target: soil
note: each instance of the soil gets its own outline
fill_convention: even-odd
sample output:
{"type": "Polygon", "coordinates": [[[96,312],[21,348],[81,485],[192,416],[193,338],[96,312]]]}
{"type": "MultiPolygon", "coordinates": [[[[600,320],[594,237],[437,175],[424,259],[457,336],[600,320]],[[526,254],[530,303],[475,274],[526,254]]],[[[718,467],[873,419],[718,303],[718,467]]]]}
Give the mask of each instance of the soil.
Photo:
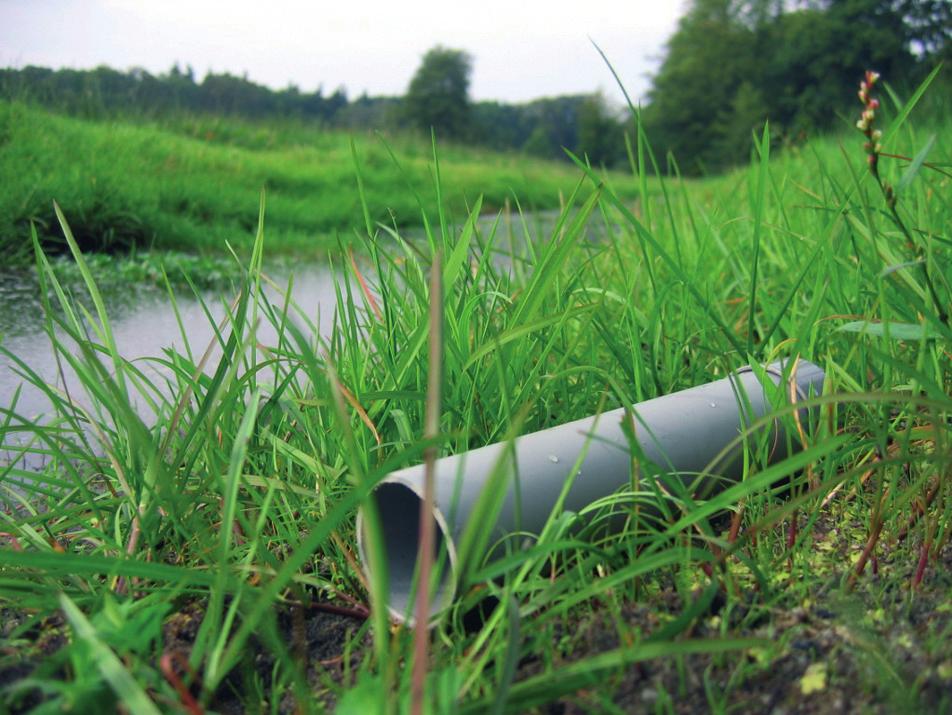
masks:
{"type": "MultiPolygon", "coordinates": [[[[345,668],[356,673],[360,658],[370,645],[369,636],[355,643],[355,637],[364,620],[361,616],[329,612],[316,608],[289,606],[277,614],[278,635],[289,647],[296,662],[302,666],[317,702],[332,711],[336,699],[329,685],[337,689],[344,685],[345,668]],[[348,649],[351,654],[349,663],[343,662],[348,649]]],[[[271,704],[263,701],[249,702],[237,694],[254,692],[244,682],[250,674],[256,675],[264,683],[269,683],[275,658],[269,649],[253,638],[246,649],[249,658],[231,672],[208,707],[221,715],[241,715],[253,708],[267,711],[271,704]]],[[[204,614],[199,604],[193,604],[168,619],[163,632],[166,652],[178,652],[186,659],[195,641],[204,614]]],[[[277,710],[284,715],[298,712],[293,694],[286,692],[281,695],[277,710]]],[[[179,676],[184,679],[186,674],[180,671],[179,676]]]]}
{"type": "MultiPolygon", "coordinates": [[[[624,713],[701,713],[718,709],[738,713],[770,713],[774,715],[837,713],[952,713],[952,544],[946,545],[914,592],[909,588],[917,564],[905,550],[881,548],[878,576],[869,569],[849,594],[833,580],[796,607],[781,603],[772,607],[735,605],[727,610],[724,597],[715,598],[709,613],[685,635],[692,638],[763,638],[774,644],[771,654],[695,655],[641,662],[605,677],[597,690],[582,692],[553,701],[536,712],[566,715],[606,711],[606,700],[624,713]]],[[[558,655],[546,657],[554,668],[620,647],[618,618],[597,610],[586,615],[570,615],[555,627],[551,641],[538,647],[558,655]]],[[[684,609],[682,599],[670,588],[644,602],[623,605],[619,616],[626,629],[636,629],[646,636],[684,609]]],[[[845,530],[820,524],[814,534],[832,540],[837,551],[857,550],[856,541],[846,541],[845,530]]],[[[541,673],[543,669],[540,656],[523,660],[515,681],[541,673]]]]}
{"type": "MultiPolygon", "coordinates": [[[[297,662],[303,664],[315,699],[331,711],[336,700],[328,685],[340,690],[344,683],[346,644],[351,643],[349,670],[356,673],[361,655],[369,651],[370,637],[355,643],[355,637],[364,619],[357,614],[347,615],[326,612],[315,608],[289,607],[277,614],[279,636],[289,645],[297,662]]],[[[252,639],[246,649],[248,658],[231,672],[208,706],[209,710],[224,715],[240,715],[251,710],[270,711],[270,703],[258,700],[251,704],[247,699],[255,689],[246,687],[248,676],[256,676],[265,684],[269,683],[275,660],[269,649],[252,639]]],[[[33,675],[44,660],[68,644],[68,630],[60,617],[47,619],[24,634],[27,639],[35,636],[26,652],[0,654],[0,689],[33,675]]],[[[186,664],[204,617],[204,604],[189,601],[167,619],[163,627],[163,653],[174,655],[173,670],[182,683],[190,682],[186,664]]],[[[44,695],[36,689],[18,700],[13,713],[25,713],[42,704],[44,695]]],[[[0,613],[3,624],[2,635],[7,635],[22,623],[25,616],[21,611],[2,609],[0,613]]],[[[287,692],[282,694],[277,710],[284,715],[298,712],[292,695],[287,692]]],[[[189,691],[194,700],[199,698],[198,687],[190,687],[189,691]]]]}
{"type": "MultiPolygon", "coordinates": [[[[535,712],[565,715],[605,711],[610,705],[625,713],[687,713],[721,711],[771,714],[952,712],[952,543],[943,548],[914,592],[909,586],[917,566],[914,545],[882,546],[878,553],[878,576],[869,567],[850,593],[841,588],[842,575],[862,545],[855,532],[863,525],[820,523],[814,526],[814,547],[830,577],[810,579],[818,588],[796,603],[782,596],[768,605],[754,592],[750,599],[716,597],[709,610],[684,636],[697,639],[733,637],[765,639],[770,647],[741,654],[697,655],[647,661],[604,675],[597,687],[554,700],[535,712]]],[[[515,682],[621,646],[632,632],[648,636],[682,612],[685,600],[670,586],[641,601],[610,609],[590,606],[560,618],[540,636],[539,629],[526,629],[533,641],[523,645],[535,652],[520,661],[515,682]]],[[[313,698],[332,711],[336,693],[347,688],[372,644],[361,615],[286,605],[277,615],[278,633],[305,671],[313,698]]],[[[247,646],[248,657],[230,673],[208,708],[226,715],[267,708],[274,658],[266,645],[253,641],[247,646]]],[[[29,676],[41,662],[67,644],[68,630],[60,618],[49,618],[21,633],[20,642],[29,644],[28,652],[0,652],[0,689],[29,676]]],[[[188,682],[183,664],[195,641],[204,613],[201,603],[189,602],[166,619],[163,629],[163,652],[178,654],[178,677],[188,682]]],[[[23,623],[23,612],[0,610],[5,638],[23,623]]],[[[279,694],[278,712],[296,712],[294,696],[288,690],[279,694]]],[[[21,712],[40,704],[42,697],[38,691],[17,702],[21,712]]]]}

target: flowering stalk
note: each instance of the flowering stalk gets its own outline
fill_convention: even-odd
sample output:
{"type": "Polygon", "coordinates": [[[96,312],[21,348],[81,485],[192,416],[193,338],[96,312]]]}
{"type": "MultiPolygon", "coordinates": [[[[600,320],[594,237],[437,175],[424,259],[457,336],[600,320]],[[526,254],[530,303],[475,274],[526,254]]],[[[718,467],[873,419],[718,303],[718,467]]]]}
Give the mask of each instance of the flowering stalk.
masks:
{"type": "Polygon", "coordinates": [[[895,193],[891,186],[883,181],[879,175],[878,166],[879,157],[882,151],[882,131],[874,128],[876,112],[880,105],[880,101],[871,94],[873,88],[880,77],[879,73],[867,70],[864,79],[860,82],[859,98],[864,107],[862,114],[856,125],[859,130],[863,132],[867,140],[864,145],[870,170],[880,185],[890,209],[894,208],[896,201],[895,193]]]}
{"type": "Polygon", "coordinates": [[[936,309],[939,320],[947,326],[950,326],[950,319],[938,295],[928,269],[928,263],[920,246],[902,220],[896,208],[897,198],[894,188],[881,177],[879,170],[879,157],[883,155],[882,132],[875,127],[876,113],[880,106],[879,100],[872,96],[872,90],[880,77],[879,73],[867,69],[857,94],[864,108],[856,125],[866,138],[864,145],[870,170],[881,190],[888,208],[895,223],[905,236],[910,246],[914,247],[916,257],[921,265],[926,285],[936,309]]]}

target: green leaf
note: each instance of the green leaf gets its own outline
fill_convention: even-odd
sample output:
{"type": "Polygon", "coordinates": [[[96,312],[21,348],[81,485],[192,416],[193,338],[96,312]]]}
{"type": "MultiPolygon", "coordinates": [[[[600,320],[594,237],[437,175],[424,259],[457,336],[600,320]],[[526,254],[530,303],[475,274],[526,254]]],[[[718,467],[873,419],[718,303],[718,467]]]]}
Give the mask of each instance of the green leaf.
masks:
{"type": "Polygon", "coordinates": [[[166,564],[85,554],[27,551],[18,552],[0,548],[0,567],[12,567],[40,571],[49,576],[86,575],[114,575],[141,578],[168,583],[208,586],[214,583],[215,575],[207,571],[194,568],[185,568],[166,564]]]}
{"type": "Polygon", "coordinates": [[[97,332],[101,331],[103,340],[114,365],[117,383],[125,397],[126,385],[122,359],[119,354],[103,299],[95,280],[67,222],[66,218],[58,204],[54,201],[54,210],[63,232],[70,250],[93,302],[99,321],[98,327],[93,321],[93,327],[97,332]]]}
{"type": "Polygon", "coordinates": [[[915,156],[910,164],[906,169],[896,186],[896,193],[902,192],[913,180],[920,170],[927,156],[935,143],[936,137],[933,133],[921,150],[915,156]]]}
{"type": "Polygon", "coordinates": [[[904,269],[921,265],[926,263],[925,259],[915,259],[917,260],[908,261],[888,266],[881,271],[879,278],[885,277],[893,273],[904,269]]]}
{"type": "Polygon", "coordinates": [[[837,332],[850,332],[864,334],[879,337],[887,337],[894,340],[919,341],[926,339],[938,339],[939,334],[926,325],[910,323],[886,321],[882,322],[854,321],[838,327],[837,332]]]}
{"type": "Polygon", "coordinates": [[[384,696],[388,691],[379,675],[369,675],[364,672],[353,687],[342,695],[334,712],[338,715],[362,715],[366,713],[385,712],[384,696]]]}
{"type": "Polygon", "coordinates": [[[468,369],[484,357],[507,343],[552,325],[567,321],[571,318],[575,318],[595,307],[594,303],[573,308],[563,313],[521,324],[517,324],[517,327],[508,330],[489,343],[476,350],[463,367],[464,371],[468,369]]]}
{"type": "Polygon", "coordinates": [[[894,137],[906,120],[911,112],[935,78],[941,69],[942,64],[936,66],[919,86],[911,97],[901,108],[898,115],[890,125],[886,131],[882,142],[885,146],[894,137]]]}
{"type": "Polygon", "coordinates": [[[444,291],[451,291],[466,258],[469,254],[469,250],[472,239],[475,234],[475,228],[482,208],[482,197],[480,196],[477,200],[466,222],[459,240],[444,263],[443,278],[444,291]]]}
{"type": "Polygon", "coordinates": [[[97,636],[95,628],[68,596],[60,594],[61,607],[67,619],[70,623],[78,639],[86,643],[95,666],[112,688],[129,712],[151,715],[159,715],[159,710],[112,650],[105,645],[97,636]]]}

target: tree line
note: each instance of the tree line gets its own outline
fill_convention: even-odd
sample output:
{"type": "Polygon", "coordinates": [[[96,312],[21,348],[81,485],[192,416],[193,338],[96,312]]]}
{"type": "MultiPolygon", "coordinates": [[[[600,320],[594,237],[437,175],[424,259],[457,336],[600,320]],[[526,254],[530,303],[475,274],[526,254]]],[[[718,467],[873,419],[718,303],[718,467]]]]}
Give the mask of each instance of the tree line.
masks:
{"type": "MultiPolygon", "coordinates": [[[[474,144],[502,151],[523,151],[536,157],[564,159],[562,146],[592,155],[595,161],[603,160],[601,147],[608,145],[597,125],[611,112],[601,95],[568,95],[513,104],[492,101],[471,102],[468,95],[471,60],[463,51],[437,47],[427,53],[405,96],[395,97],[361,95],[350,99],[345,89],[303,91],[294,84],[278,91],[235,74],[209,72],[199,80],[191,67],[173,66],[168,72],[154,74],[138,67],[123,72],[106,66],[88,70],[31,67],[0,69],[0,97],[37,103],[57,111],[93,119],[120,116],[159,118],[180,114],[210,114],[256,120],[289,119],[313,123],[322,128],[356,130],[378,129],[400,131],[435,129],[440,139],[474,144]]],[[[621,123],[613,118],[609,128],[620,143],[621,123]]]]}
{"type": "MultiPolygon", "coordinates": [[[[875,69],[900,89],[919,81],[937,62],[952,60],[952,4],[945,0],[692,0],[667,46],[640,118],[654,147],[662,156],[671,154],[687,174],[714,171],[747,158],[751,135],[769,119],[777,141],[795,142],[831,128],[852,112],[857,79],[865,69],[875,69]]],[[[200,81],[190,67],[173,66],[166,74],[152,74],[139,68],[122,72],[105,66],[90,70],[40,68],[0,69],[0,96],[34,101],[61,111],[93,117],[127,114],[211,113],[256,119],[293,118],[332,128],[436,131],[439,138],[549,158],[565,158],[565,148],[598,165],[613,166],[627,161],[625,134],[634,130],[630,111],[614,106],[600,93],[552,97],[521,103],[470,100],[469,87],[473,58],[465,51],[439,46],[429,49],[402,97],[349,97],[342,87],[326,95],[321,87],[309,92],[292,85],[276,91],[240,75],[208,72],[200,81]]]]}
{"type": "Polygon", "coordinates": [[[952,53],[952,3],[945,0],[694,0],[667,44],[665,58],[654,78],[642,119],[654,146],[675,156],[683,169],[692,173],[715,169],[747,158],[751,145],[751,133],[760,130],[769,119],[772,137],[791,144],[830,128],[851,126],[856,116],[856,90],[865,69],[876,70],[901,93],[921,81],[940,61],[947,65],[941,87],[934,88],[935,105],[948,107],[952,53]]]}

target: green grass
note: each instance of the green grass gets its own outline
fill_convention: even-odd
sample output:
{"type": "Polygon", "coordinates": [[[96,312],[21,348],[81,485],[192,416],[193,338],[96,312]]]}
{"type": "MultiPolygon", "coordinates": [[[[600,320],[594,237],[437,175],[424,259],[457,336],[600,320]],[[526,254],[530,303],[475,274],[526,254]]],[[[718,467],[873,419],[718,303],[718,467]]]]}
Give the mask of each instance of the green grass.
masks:
{"type": "MultiPolygon", "coordinates": [[[[374,220],[403,227],[421,224],[417,193],[429,212],[435,204],[429,142],[406,135],[383,140],[372,135],[358,136],[291,123],[277,127],[217,118],[179,118],[162,124],[90,121],[61,116],[21,104],[0,101],[0,182],[6,188],[0,198],[0,245],[9,256],[30,257],[29,226],[34,221],[44,242],[65,248],[51,205],[56,200],[70,217],[78,243],[86,249],[111,250],[170,248],[221,254],[226,240],[237,246],[250,246],[257,219],[258,195],[264,187],[268,193],[269,252],[321,253],[335,246],[338,234],[348,243],[363,218],[354,179],[353,140],[374,220]]],[[[442,185],[446,209],[461,216],[480,195],[486,210],[498,209],[518,198],[525,209],[559,208],[560,197],[571,192],[579,176],[567,164],[451,146],[442,151],[442,185]]],[[[630,195],[633,184],[619,177],[620,186],[630,195]]]]}
{"type": "MultiPolygon", "coordinates": [[[[43,253],[36,254],[44,291],[60,304],[46,310],[47,331],[61,359],[81,375],[86,395],[64,395],[48,387],[57,414],[41,424],[17,413],[15,404],[0,413],[3,449],[44,457],[42,472],[26,472],[13,461],[0,473],[4,501],[0,571],[2,703],[16,710],[34,705],[100,711],[119,703],[136,712],[147,698],[161,710],[277,712],[291,700],[306,713],[338,702],[341,713],[408,710],[414,634],[387,623],[380,577],[366,584],[355,562],[354,516],[374,485],[393,468],[421,461],[425,448],[431,260],[443,255],[442,396],[437,447],[449,454],[714,379],[745,363],[800,355],[827,370],[819,422],[801,454],[766,469],[752,456],[745,480],[704,502],[670,500],[671,522],[638,521],[612,537],[568,531],[573,515],[554,520],[534,547],[491,567],[474,557],[463,572],[459,601],[432,632],[426,706],[430,712],[521,712],[559,701],[586,711],[749,711],[842,701],[849,709],[946,710],[952,678],[952,443],[952,330],[940,315],[952,299],[950,178],[926,167],[904,181],[905,161],[883,159],[884,178],[900,187],[897,225],[867,169],[859,135],[817,140],[798,151],[766,156],[766,132],[748,169],[696,183],[668,179],[633,203],[617,195],[615,179],[577,167],[586,189],[567,195],[561,221],[540,241],[522,233],[519,221],[481,229],[475,195],[468,218],[451,205],[451,161],[442,161],[416,211],[428,218],[425,236],[409,241],[374,220],[389,207],[370,186],[391,168],[362,161],[362,198],[353,181],[359,240],[368,258],[362,275],[341,258],[337,326],[326,341],[308,324],[309,307],[265,299],[261,263],[272,242],[270,202],[213,354],[202,344],[154,358],[169,373],[169,391],[117,354],[92,275],[74,241],[69,245],[92,298],[92,314],[80,314],[43,253]],[[146,394],[158,419],[145,425],[129,404],[133,390],[146,394]],[[526,255],[505,267],[490,257],[518,241],[526,255]],[[276,344],[259,346],[254,333],[262,320],[278,327],[276,344]],[[618,227],[608,240],[589,242],[590,220],[618,227]],[[362,290],[360,277],[374,287],[376,311],[362,290]],[[939,306],[925,286],[926,273],[937,288],[939,306]],[[351,609],[354,619],[329,613],[330,607],[351,609]],[[482,619],[465,615],[482,603],[482,619]]],[[[885,150],[914,158],[933,133],[916,130],[913,117],[892,134],[885,150]]],[[[229,185],[223,170],[220,195],[248,212],[253,182],[229,185]]],[[[950,126],[938,127],[928,161],[948,165],[950,126]]],[[[200,144],[211,158],[243,157],[249,172],[267,159],[200,144]]],[[[601,508],[627,509],[645,497],[623,489],[601,508]]],[[[631,156],[650,166],[650,149],[640,141],[631,156]]],[[[151,129],[119,128],[149,144],[151,129]]],[[[79,170],[66,155],[61,170],[79,170]]]]}

